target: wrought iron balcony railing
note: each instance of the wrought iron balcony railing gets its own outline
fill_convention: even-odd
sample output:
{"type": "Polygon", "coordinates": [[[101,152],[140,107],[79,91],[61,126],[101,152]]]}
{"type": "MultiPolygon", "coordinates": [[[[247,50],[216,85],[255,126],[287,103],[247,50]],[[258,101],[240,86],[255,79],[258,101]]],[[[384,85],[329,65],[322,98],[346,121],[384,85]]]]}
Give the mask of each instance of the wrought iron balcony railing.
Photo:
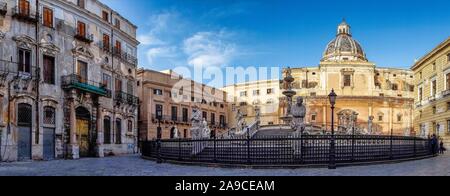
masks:
{"type": "Polygon", "coordinates": [[[138,105],[139,103],[139,98],[133,95],[131,95],[121,91],[116,91],[115,94],[115,100],[120,103],[131,105],[138,105]]]}
{"type": "Polygon", "coordinates": [[[113,52],[114,56],[115,56],[126,62],[127,62],[135,66],[137,66],[138,61],[136,57],[122,50],[117,48],[113,48],[113,52]]]}
{"type": "Polygon", "coordinates": [[[0,15],[4,15],[2,16],[6,15],[7,11],[7,3],[5,2],[0,2],[0,15]]]}
{"type": "Polygon", "coordinates": [[[32,10],[28,7],[23,8],[15,6],[12,10],[12,16],[20,20],[22,20],[28,22],[35,23],[39,21],[39,13],[38,13],[34,10],[32,10]]]}
{"type": "Polygon", "coordinates": [[[74,38],[78,40],[89,44],[93,42],[94,40],[94,35],[92,34],[82,33],[77,30],[75,32],[74,38]]]}
{"type": "Polygon", "coordinates": [[[442,95],[445,97],[450,95],[450,89],[444,91],[443,90],[442,95]]]}
{"type": "Polygon", "coordinates": [[[72,88],[91,93],[101,96],[108,96],[108,91],[104,85],[103,84],[87,80],[81,76],[80,76],[76,74],[70,74],[72,75],[63,76],[62,79],[62,88],[65,89],[72,89],[72,88]]]}

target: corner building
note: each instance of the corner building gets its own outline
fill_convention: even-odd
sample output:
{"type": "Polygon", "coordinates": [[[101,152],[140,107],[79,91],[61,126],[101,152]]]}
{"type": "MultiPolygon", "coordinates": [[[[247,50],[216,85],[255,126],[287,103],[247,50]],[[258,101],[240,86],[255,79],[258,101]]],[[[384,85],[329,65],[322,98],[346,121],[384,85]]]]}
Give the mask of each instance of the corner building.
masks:
{"type": "Polygon", "coordinates": [[[0,118],[0,160],[5,161],[64,159],[77,159],[81,157],[99,157],[137,152],[137,110],[139,101],[136,95],[136,68],[138,63],[136,56],[138,42],[136,38],[136,27],[116,12],[97,0],[0,0],[0,90],[0,110],[3,114],[0,118]]]}

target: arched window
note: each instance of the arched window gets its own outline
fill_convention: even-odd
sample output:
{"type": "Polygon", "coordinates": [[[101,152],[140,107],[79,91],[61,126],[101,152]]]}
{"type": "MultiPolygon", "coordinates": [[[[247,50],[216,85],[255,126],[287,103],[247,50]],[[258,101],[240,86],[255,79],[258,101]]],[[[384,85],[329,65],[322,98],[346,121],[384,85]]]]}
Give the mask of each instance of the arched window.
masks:
{"type": "Polygon", "coordinates": [[[56,120],[55,119],[55,109],[53,107],[47,106],[45,107],[44,108],[44,114],[43,114],[44,116],[43,123],[47,125],[55,125],[56,120]]]}
{"type": "Polygon", "coordinates": [[[107,116],[106,116],[103,121],[104,135],[104,144],[111,144],[111,118],[107,116]]]}

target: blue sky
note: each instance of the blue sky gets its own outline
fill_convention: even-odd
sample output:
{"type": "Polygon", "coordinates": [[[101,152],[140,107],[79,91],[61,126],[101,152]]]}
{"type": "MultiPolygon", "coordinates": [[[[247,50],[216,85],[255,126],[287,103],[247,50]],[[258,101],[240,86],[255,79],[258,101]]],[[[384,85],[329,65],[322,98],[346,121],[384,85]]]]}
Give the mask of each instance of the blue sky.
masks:
{"type": "Polygon", "coordinates": [[[318,65],[325,47],[335,37],[336,27],[344,17],[351,26],[354,38],[361,43],[370,61],[374,62],[380,67],[390,67],[409,68],[414,62],[450,36],[450,1],[446,0],[347,0],[343,1],[277,0],[101,0],[138,26],[138,37],[142,43],[139,48],[140,67],[163,70],[181,66],[202,64],[206,66],[265,66],[298,67],[318,65]]]}

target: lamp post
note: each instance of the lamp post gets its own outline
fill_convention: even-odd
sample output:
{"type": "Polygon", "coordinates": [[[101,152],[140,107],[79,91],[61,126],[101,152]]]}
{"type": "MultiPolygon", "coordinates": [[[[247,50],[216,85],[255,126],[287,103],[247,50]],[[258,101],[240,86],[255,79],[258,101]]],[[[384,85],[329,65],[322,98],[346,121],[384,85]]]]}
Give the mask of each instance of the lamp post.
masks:
{"type": "Polygon", "coordinates": [[[333,88],[331,92],[329,95],[329,99],[331,106],[331,133],[330,148],[329,161],[330,161],[329,165],[329,169],[336,169],[335,154],[335,140],[334,121],[334,112],[336,101],[337,96],[333,88]]]}
{"type": "Polygon", "coordinates": [[[162,109],[157,109],[156,116],[158,120],[157,135],[157,163],[162,163],[162,160],[160,154],[161,150],[161,146],[162,130],[161,126],[162,114],[162,109]]]}

